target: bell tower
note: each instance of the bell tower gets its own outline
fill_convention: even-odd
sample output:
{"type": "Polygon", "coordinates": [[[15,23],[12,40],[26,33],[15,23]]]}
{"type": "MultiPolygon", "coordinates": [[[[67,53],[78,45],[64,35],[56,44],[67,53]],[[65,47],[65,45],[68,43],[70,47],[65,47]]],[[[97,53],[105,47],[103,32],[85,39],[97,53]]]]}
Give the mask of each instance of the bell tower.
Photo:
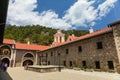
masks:
{"type": "Polygon", "coordinates": [[[65,34],[62,33],[61,30],[57,30],[57,32],[54,36],[54,42],[58,42],[59,43],[65,42],[65,34]]]}
{"type": "Polygon", "coordinates": [[[93,33],[94,32],[93,27],[90,27],[89,29],[89,33],[93,33]]]}

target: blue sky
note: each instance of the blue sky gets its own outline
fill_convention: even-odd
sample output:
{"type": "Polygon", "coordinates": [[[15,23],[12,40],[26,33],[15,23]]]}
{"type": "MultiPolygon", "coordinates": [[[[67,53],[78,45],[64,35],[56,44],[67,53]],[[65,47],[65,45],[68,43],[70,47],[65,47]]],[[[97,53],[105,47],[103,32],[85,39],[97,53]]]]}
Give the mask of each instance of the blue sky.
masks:
{"type": "Polygon", "coordinates": [[[40,13],[41,12],[45,10],[49,10],[52,9],[53,10],[60,15],[58,16],[60,17],[64,16],[66,10],[69,9],[70,6],[74,4],[77,0],[52,0],[48,2],[48,0],[38,0],[38,5],[37,9],[40,13]]]}
{"type": "Polygon", "coordinates": [[[67,30],[70,29],[84,29],[88,30],[91,25],[95,30],[99,30],[107,27],[108,24],[119,19],[120,19],[120,0],[49,0],[51,1],[45,0],[25,0],[25,2],[24,2],[21,0],[10,0],[10,2],[8,12],[8,17],[7,22],[8,24],[17,25],[31,25],[36,24],[43,25],[49,27],[63,29],[67,30]]]}

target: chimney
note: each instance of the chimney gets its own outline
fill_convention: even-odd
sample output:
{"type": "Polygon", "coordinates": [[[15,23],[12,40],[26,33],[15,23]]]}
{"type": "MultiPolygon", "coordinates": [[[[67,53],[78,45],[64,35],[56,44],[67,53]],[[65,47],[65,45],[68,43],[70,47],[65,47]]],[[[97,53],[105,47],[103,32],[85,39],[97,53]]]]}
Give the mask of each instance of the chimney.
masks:
{"type": "Polygon", "coordinates": [[[29,46],[30,42],[30,41],[28,41],[27,43],[29,46]]]}
{"type": "Polygon", "coordinates": [[[75,36],[73,33],[72,36],[75,36]]]}
{"type": "Polygon", "coordinates": [[[94,31],[92,27],[89,28],[89,33],[93,33],[94,31]]]}

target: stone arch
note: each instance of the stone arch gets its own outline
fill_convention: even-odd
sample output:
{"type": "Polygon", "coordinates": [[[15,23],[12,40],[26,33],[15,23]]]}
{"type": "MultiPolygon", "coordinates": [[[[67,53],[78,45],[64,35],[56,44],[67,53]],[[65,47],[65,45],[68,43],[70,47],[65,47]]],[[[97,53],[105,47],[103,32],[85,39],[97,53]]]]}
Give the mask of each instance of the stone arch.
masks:
{"type": "Polygon", "coordinates": [[[30,55],[33,56],[35,58],[34,54],[31,52],[26,52],[22,57],[23,59],[26,55],[30,55]]]}
{"type": "Polygon", "coordinates": [[[28,54],[24,55],[24,57],[35,57],[30,53],[26,53],[28,54]]]}
{"type": "Polygon", "coordinates": [[[2,64],[3,63],[7,63],[8,65],[9,66],[10,66],[10,62],[9,58],[5,58],[7,57],[1,59],[2,64]]]}
{"type": "Polygon", "coordinates": [[[26,52],[22,57],[22,64],[21,65],[23,66],[27,63],[29,63],[29,65],[33,65],[35,61],[35,57],[33,53],[29,52],[26,52]]]}
{"type": "Polygon", "coordinates": [[[27,59],[23,61],[22,66],[25,66],[28,62],[29,65],[33,65],[34,63],[34,61],[30,59],[27,59]]]}

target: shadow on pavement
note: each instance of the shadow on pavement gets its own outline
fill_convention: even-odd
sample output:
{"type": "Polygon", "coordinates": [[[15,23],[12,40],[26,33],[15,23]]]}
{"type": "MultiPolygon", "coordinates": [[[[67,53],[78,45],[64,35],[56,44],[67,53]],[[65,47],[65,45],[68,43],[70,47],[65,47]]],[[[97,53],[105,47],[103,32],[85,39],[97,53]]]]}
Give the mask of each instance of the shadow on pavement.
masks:
{"type": "Polygon", "coordinates": [[[0,70],[0,80],[13,80],[8,73],[8,72],[0,70]]]}

